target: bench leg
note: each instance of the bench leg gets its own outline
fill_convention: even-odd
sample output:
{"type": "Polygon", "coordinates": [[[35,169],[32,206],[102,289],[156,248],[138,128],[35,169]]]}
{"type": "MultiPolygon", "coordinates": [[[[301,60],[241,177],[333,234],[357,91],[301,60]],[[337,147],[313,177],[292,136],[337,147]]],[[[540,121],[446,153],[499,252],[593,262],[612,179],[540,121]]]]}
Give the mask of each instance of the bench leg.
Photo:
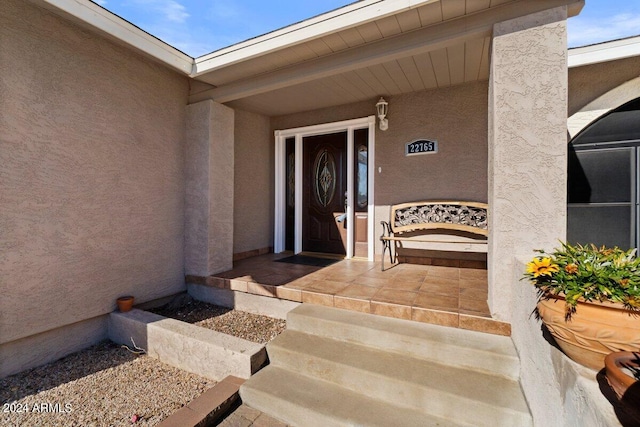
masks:
{"type": "Polygon", "coordinates": [[[390,247],[390,258],[391,262],[394,266],[398,264],[398,251],[399,243],[398,241],[394,241],[393,246],[393,248],[390,247]]]}
{"type": "Polygon", "coordinates": [[[389,252],[390,262],[392,266],[394,263],[394,257],[392,252],[391,243],[389,240],[382,240],[382,245],[383,245],[382,249],[381,262],[381,270],[383,271],[385,270],[384,265],[384,260],[386,251],[388,251],[389,252]]]}

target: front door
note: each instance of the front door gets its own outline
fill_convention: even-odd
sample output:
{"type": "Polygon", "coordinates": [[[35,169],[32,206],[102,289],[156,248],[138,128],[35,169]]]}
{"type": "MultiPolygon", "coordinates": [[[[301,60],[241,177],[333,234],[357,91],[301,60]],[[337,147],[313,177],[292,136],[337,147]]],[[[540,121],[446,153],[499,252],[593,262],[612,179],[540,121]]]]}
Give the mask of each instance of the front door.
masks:
{"type": "Polygon", "coordinates": [[[347,131],[337,133],[303,137],[303,194],[302,217],[302,247],[303,251],[339,254],[346,254],[346,237],[345,200],[347,188],[347,131]]]}

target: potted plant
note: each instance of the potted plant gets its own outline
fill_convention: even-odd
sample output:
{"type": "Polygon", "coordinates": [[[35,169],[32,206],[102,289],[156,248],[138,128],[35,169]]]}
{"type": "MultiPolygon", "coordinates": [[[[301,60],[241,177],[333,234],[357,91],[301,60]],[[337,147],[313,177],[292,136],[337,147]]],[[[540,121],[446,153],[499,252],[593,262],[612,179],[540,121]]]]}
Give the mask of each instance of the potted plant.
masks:
{"type": "Polygon", "coordinates": [[[117,301],[118,308],[120,312],[126,312],[131,310],[133,306],[134,302],[134,297],[132,296],[125,296],[121,297],[118,297],[116,303],[117,301]]]}
{"type": "Polygon", "coordinates": [[[631,388],[635,383],[640,381],[640,352],[621,351],[608,354],[605,358],[606,378],[608,382],[618,397],[618,399],[622,399],[629,388],[631,388]]]}
{"type": "Polygon", "coordinates": [[[640,348],[640,259],[636,257],[636,249],[627,251],[617,248],[575,245],[561,242],[561,247],[550,253],[538,249],[539,255],[529,262],[524,276],[531,281],[538,291],[538,303],[535,311],[543,321],[562,350],[575,361],[596,370],[604,367],[604,357],[610,352],[623,350],[632,351],[640,348]]]}

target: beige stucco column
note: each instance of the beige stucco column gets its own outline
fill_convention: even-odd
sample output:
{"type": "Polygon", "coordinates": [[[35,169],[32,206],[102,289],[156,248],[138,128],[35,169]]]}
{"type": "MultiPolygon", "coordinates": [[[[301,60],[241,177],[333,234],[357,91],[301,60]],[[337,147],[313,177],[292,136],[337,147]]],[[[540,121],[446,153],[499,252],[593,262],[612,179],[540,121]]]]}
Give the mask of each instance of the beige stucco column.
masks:
{"type": "Polygon", "coordinates": [[[489,220],[490,233],[488,265],[489,273],[489,305],[494,318],[511,321],[513,276],[516,256],[534,256],[533,250],[539,248],[551,250],[566,236],[567,94],[567,82],[566,7],[561,7],[496,24],[494,30],[489,89],[488,176],[489,180],[488,199],[490,209],[489,220]]]}
{"type": "Polygon", "coordinates": [[[205,276],[232,268],[233,246],[234,150],[234,110],[209,100],[187,105],[185,171],[186,175],[185,226],[185,274],[205,276]]]}

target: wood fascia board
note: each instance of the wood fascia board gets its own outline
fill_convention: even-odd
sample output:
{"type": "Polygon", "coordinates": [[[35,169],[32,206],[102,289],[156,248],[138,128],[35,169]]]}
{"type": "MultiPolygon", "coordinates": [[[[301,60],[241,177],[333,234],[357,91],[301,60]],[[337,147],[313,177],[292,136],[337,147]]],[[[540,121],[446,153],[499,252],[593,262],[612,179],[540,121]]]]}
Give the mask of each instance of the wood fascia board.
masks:
{"type": "Polygon", "coordinates": [[[408,56],[440,49],[474,38],[491,36],[494,24],[560,6],[583,4],[583,0],[538,0],[534,2],[522,0],[516,2],[508,3],[458,18],[429,26],[390,38],[381,40],[337,53],[326,57],[316,59],[261,75],[255,76],[192,95],[189,99],[190,103],[208,99],[223,103],[267,92],[329,76],[408,56]]]}
{"type": "Polygon", "coordinates": [[[94,3],[86,0],[31,0],[31,2],[84,27],[104,33],[108,37],[134,48],[158,60],[162,63],[186,75],[191,75],[195,67],[193,58],[165,43],[125,20],[94,3]]]}
{"type": "Polygon", "coordinates": [[[570,48],[568,58],[568,64],[569,68],[577,67],[604,62],[622,59],[636,56],[640,56],[640,36],[593,45],[571,49],[570,48]]]}
{"type": "Polygon", "coordinates": [[[441,0],[364,0],[301,22],[217,51],[195,59],[194,77],[218,69],[257,57],[339,31],[411,9],[423,6],[430,3],[438,2],[441,0]]]}

